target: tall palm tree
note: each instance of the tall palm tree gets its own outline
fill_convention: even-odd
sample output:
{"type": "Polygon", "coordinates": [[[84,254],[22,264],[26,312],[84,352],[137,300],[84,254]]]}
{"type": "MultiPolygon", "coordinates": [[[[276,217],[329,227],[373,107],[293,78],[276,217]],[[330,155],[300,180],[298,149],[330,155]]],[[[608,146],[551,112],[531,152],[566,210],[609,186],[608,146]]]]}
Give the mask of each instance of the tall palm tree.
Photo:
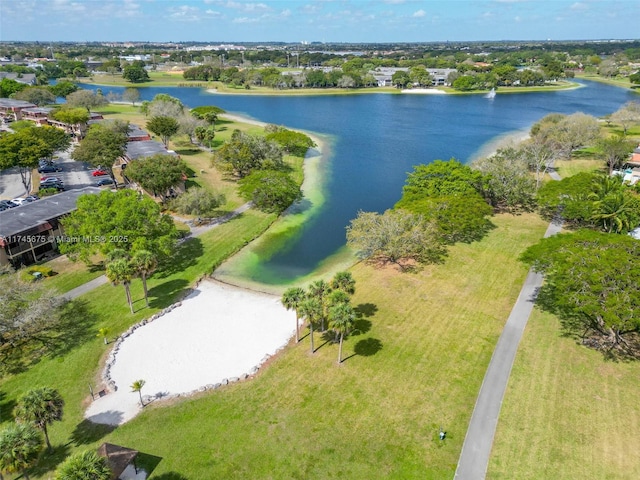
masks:
{"type": "Polygon", "coordinates": [[[341,290],[334,290],[328,295],[327,302],[330,309],[333,306],[338,304],[343,303],[349,304],[352,298],[345,292],[341,290]]]}
{"type": "Polygon", "coordinates": [[[139,250],[132,256],[131,263],[137,274],[142,279],[146,306],[149,308],[147,284],[146,280],[156,269],[158,264],[157,257],[151,252],[147,250],[139,250]]]}
{"type": "Polygon", "coordinates": [[[333,290],[339,290],[351,295],[355,294],[355,281],[351,273],[346,271],[340,271],[335,274],[330,283],[330,285],[333,290]]]}
{"type": "Polygon", "coordinates": [[[322,313],[320,317],[321,325],[321,331],[323,332],[326,330],[325,325],[325,321],[328,313],[328,309],[327,298],[331,290],[331,286],[327,282],[323,280],[317,280],[310,285],[308,291],[307,296],[317,299],[320,304],[322,309],[322,313]]]}
{"type": "Polygon", "coordinates": [[[626,194],[622,191],[612,193],[593,203],[594,210],[591,219],[601,226],[603,230],[609,233],[623,233],[633,229],[638,220],[638,202],[633,196],[626,194]]]}
{"type": "Polygon", "coordinates": [[[34,426],[27,424],[12,424],[0,433],[0,472],[13,473],[22,473],[24,480],[30,480],[26,470],[30,467],[35,464],[42,449],[42,438],[40,433],[34,426]]]}
{"type": "Polygon", "coordinates": [[[146,382],[142,379],[133,382],[131,386],[132,392],[138,392],[139,394],[141,406],[143,407],[145,406],[143,402],[141,391],[146,382]]]}
{"type": "Polygon", "coordinates": [[[106,273],[107,278],[109,279],[114,286],[121,284],[123,285],[125,290],[128,304],[129,304],[132,315],[134,312],[130,289],[131,280],[133,276],[134,272],[133,268],[128,260],[124,258],[119,258],[107,264],[106,273]]]}
{"type": "Polygon", "coordinates": [[[300,315],[299,311],[302,303],[305,298],[305,292],[302,288],[296,287],[291,287],[284,292],[282,296],[281,301],[284,307],[288,310],[296,310],[296,331],[295,329],[296,337],[296,343],[300,342],[299,341],[299,319],[300,315]]]}
{"type": "Polygon", "coordinates": [[[340,340],[339,341],[338,364],[342,363],[342,349],[344,336],[348,334],[353,329],[355,320],[355,313],[353,308],[347,303],[339,303],[332,306],[329,311],[330,328],[339,335],[340,340]]]}
{"type": "Polygon", "coordinates": [[[48,435],[47,426],[55,421],[61,421],[63,415],[64,401],[56,389],[48,387],[41,387],[29,391],[22,397],[19,400],[15,410],[15,415],[18,420],[29,423],[38,428],[44,433],[46,443],[48,451],[52,449],[48,435]]]}
{"type": "Polygon", "coordinates": [[[314,343],[313,328],[315,323],[321,318],[323,314],[322,305],[318,299],[314,297],[306,297],[302,302],[300,306],[300,312],[308,321],[310,332],[311,349],[311,353],[315,353],[314,343]]]}
{"type": "Polygon", "coordinates": [[[57,469],[55,475],[55,480],[111,480],[112,472],[107,464],[106,459],[97,455],[94,451],[87,450],[82,452],[76,453],[67,458],[57,469]]]}

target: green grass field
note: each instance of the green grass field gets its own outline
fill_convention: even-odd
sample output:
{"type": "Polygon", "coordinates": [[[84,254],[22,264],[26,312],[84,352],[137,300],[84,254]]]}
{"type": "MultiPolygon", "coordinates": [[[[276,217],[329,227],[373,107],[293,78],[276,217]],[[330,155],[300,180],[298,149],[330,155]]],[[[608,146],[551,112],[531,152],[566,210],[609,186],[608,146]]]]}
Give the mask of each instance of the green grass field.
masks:
{"type": "Polygon", "coordinates": [[[640,458],[637,453],[640,448],[640,405],[637,400],[640,389],[640,364],[636,362],[614,362],[605,360],[601,354],[577,344],[574,339],[563,337],[558,319],[535,309],[529,322],[519,349],[502,407],[487,477],[489,479],[508,479],[619,480],[640,478],[640,458]]]}
{"type": "Polygon", "coordinates": [[[337,347],[317,339],[318,351],[310,356],[308,337],[298,346],[291,345],[262,369],[256,378],[188,400],[150,407],[136,419],[114,430],[93,426],[82,420],[82,408],[88,398],[88,384],[95,382],[108,349],[95,334],[100,326],[108,325],[114,334],[172,302],[202,272],[224,255],[223,241],[235,246],[234,234],[248,218],[235,220],[202,238],[202,253],[191,251],[178,257],[175,272],[164,278],[154,278],[151,287],[151,309],[144,309],[138,281],[134,285],[137,314],[128,315],[123,288],[105,285],[86,296],[88,316],[86,339],[64,357],[44,360],[29,371],[4,381],[0,388],[5,395],[1,411],[6,412],[18,395],[35,385],[52,385],[60,390],[67,403],[65,420],[50,429],[56,453],[46,458],[35,472],[41,478],[69,452],[98,445],[104,440],[143,451],[143,464],[155,469],[152,477],[175,471],[187,478],[452,478],[477,392],[501,329],[520,288],[527,269],[515,259],[525,246],[538,240],[546,227],[534,214],[517,217],[503,215],[495,218],[496,227],[483,242],[455,246],[444,265],[432,266],[417,274],[401,274],[391,268],[379,270],[360,264],[353,268],[358,290],[354,302],[363,314],[356,333],[345,342],[345,356],[353,355],[341,366],[336,365],[337,347]],[[439,425],[448,431],[448,439],[441,443],[437,437],[439,425]]]}

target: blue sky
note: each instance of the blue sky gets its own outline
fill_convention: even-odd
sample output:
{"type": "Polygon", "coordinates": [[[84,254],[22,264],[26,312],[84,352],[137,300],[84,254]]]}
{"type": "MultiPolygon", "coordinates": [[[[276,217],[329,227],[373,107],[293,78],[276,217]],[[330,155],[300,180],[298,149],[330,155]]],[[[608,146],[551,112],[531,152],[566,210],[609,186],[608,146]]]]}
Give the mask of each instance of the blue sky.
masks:
{"type": "Polygon", "coordinates": [[[299,42],[304,41],[349,42],[403,42],[502,40],[630,39],[639,37],[640,2],[636,0],[493,0],[477,1],[455,0],[123,0],[0,0],[0,41],[193,41],[212,42],[271,41],[299,42]]]}

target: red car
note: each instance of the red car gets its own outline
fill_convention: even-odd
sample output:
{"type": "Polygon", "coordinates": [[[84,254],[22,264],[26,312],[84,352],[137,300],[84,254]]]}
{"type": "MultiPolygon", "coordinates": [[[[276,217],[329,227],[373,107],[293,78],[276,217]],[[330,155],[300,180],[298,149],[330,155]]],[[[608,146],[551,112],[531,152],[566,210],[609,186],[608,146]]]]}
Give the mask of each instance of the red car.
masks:
{"type": "Polygon", "coordinates": [[[108,175],[108,172],[100,167],[92,172],[92,176],[95,176],[93,177],[108,175]]]}

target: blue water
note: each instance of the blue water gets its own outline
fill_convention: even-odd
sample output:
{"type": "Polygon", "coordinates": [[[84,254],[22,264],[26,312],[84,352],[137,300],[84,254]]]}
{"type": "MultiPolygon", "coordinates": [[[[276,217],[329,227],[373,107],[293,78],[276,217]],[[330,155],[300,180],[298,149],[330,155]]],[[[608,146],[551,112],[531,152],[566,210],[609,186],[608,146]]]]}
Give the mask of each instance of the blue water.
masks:
{"type": "MultiPolygon", "coordinates": [[[[169,93],[190,107],[214,104],[230,112],[243,114],[265,122],[327,134],[333,139],[330,172],[326,186],[326,200],[319,215],[302,227],[302,232],[294,237],[275,254],[263,262],[259,271],[246,272],[247,278],[267,283],[284,283],[311,272],[324,260],[345,244],[345,228],[360,210],[381,212],[390,207],[399,199],[406,175],[414,165],[453,157],[467,162],[481,146],[497,136],[510,132],[526,130],[545,115],[555,112],[570,114],[580,111],[598,117],[614,112],[625,102],[639,98],[632,91],[593,82],[581,82],[586,86],[578,89],[543,93],[503,94],[489,100],[481,95],[424,95],[282,96],[213,95],[196,88],[140,88],[141,100],[151,100],[157,93],[169,93]]],[[[121,93],[121,88],[80,85],[92,89],[101,88],[105,95],[110,91],[121,93]]]]}

